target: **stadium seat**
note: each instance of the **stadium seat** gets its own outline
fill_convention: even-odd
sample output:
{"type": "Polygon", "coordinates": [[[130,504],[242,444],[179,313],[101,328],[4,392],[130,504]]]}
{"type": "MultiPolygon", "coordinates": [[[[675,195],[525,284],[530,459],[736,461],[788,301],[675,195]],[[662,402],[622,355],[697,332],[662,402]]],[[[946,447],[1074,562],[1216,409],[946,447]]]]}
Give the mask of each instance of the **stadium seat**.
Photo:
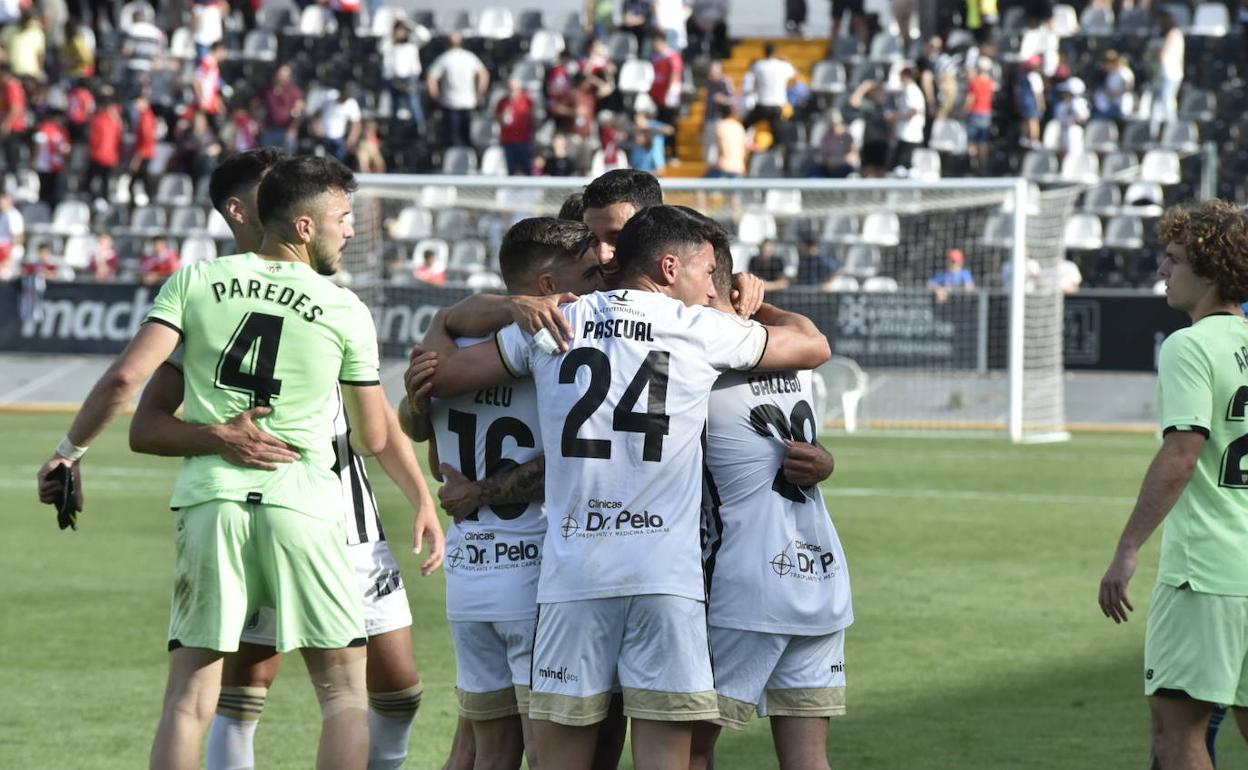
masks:
{"type": "Polygon", "coordinates": [[[614,31],[607,39],[608,52],[613,61],[619,64],[638,57],[639,53],[637,38],[630,33],[622,31],[614,31]]]}
{"type": "Polygon", "coordinates": [[[1166,3],[1162,6],[1166,11],[1170,13],[1176,25],[1181,29],[1186,29],[1190,27],[1192,22],[1192,7],[1189,0],[1184,0],[1184,2],[1174,2],[1166,3]]]}
{"type": "Polygon", "coordinates": [[[1105,229],[1104,244],[1107,248],[1122,249],[1138,249],[1143,247],[1144,228],[1141,220],[1137,217],[1119,216],[1111,219],[1105,229]]]}
{"type": "Polygon", "coordinates": [[[811,76],[811,90],[817,94],[840,94],[846,92],[846,74],[844,66],[839,62],[823,60],[816,63],[811,76]]]}
{"type": "Polygon", "coordinates": [[[1068,146],[1063,147],[1062,140],[1062,133],[1063,127],[1058,120],[1050,120],[1045,124],[1042,134],[1042,148],[1056,152],[1077,151],[1083,148],[1084,142],[1084,128],[1078,124],[1067,127],[1067,138],[1068,146]]]}
{"type": "Polygon", "coordinates": [[[506,285],[504,279],[496,273],[486,270],[469,274],[465,280],[465,286],[474,291],[491,291],[500,292],[506,290],[506,285]]]}
{"type": "Polygon", "coordinates": [[[1126,122],[1121,135],[1121,149],[1136,152],[1142,152],[1152,148],[1155,142],[1155,136],[1152,125],[1149,120],[1132,120],[1126,122]]]}
{"type": "Polygon", "coordinates": [[[894,35],[881,32],[872,37],[868,57],[871,62],[893,62],[903,59],[905,55],[901,40],[894,35]]]}
{"type": "Polygon", "coordinates": [[[1123,8],[1116,19],[1116,33],[1121,36],[1145,37],[1153,34],[1154,28],[1150,9],[1142,7],[1134,7],[1130,8],[1123,8]]]}
{"type": "Polygon", "coordinates": [[[1181,120],[1166,125],[1163,129],[1160,141],[1161,148],[1172,150],[1179,153],[1194,153],[1198,151],[1200,146],[1198,125],[1194,122],[1181,120]]]}
{"type": "Polygon", "coordinates": [[[732,256],[733,264],[733,273],[748,272],[748,263],[755,250],[753,246],[737,241],[730,242],[730,252],[732,256]]]}
{"type": "Polygon", "coordinates": [[[1164,210],[1165,195],[1161,185],[1155,182],[1140,181],[1129,184],[1123,197],[1123,202],[1119,214],[1143,217],[1156,217],[1161,216],[1164,210]]]}
{"type": "Polygon", "coordinates": [[[516,33],[521,36],[529,37],[540,29],[544,28],[543,12],[538,9],[527,9],[520,12],[517,23],[516,33]]]}
{"type": "Polygon", "coordinates": [[[1025,178],[1039,182],[1054,181],[1059,178],[1060,170],[1056,155],[1052,150],[1033,150],[1027,152],[1023,160],[1021,174],[1025,178]]]}
{"type": "Polygon", "coordinates": [[[508,169],[505,155],[502,147],[498,145],[494,145],[486,148],[482,154],[479,173],[488,176],[508,176],[508,169]]]}
{"type": "Polygon", "coordinates": [[[29,232],[46,232],[51,224],[51,212],[46,203],[40,201],[17,206],[23,218],[25,229],[29,232]]]}
{"type": "Polygon", "coordinates": [[[465,273],[473,273],[485,270],[488,251],[485,243],[479,240],[463,240],[455,243],[451,248],[447,265],[449,270],[459,271],[465,273]]]}
{"type": "Polygon", "coordinates": [[[148,20],[152,20],[156,18],[155,11],[151,4],[138,0],[133,0],[126,3],[122,6],[118,15],[118,27],[124,32],[134,25],[137,17],[140,13],[144,13],[148,20]]]}
{"type": "Polygon", "coordinates": [[[798,178],[808,178],[815,175],[815,170],[816,152],[808,147],[798,147],[787,153],[786,166],[788,176],[798,178]]]}
{"type": "Polygon", "coordinates": [[[369,34],[373,37],[387,39],[392,35],[394,26],[396,22],[407,17],[406,9],[390,5],[382,5],[372,13],[369,23],[369,34]]]}
{"type": "Polygon", "coordinates": [[[435,255],[434,266],[444,271],[448,267],[450,251],[449,244],[443,239],[439,238],[425,238],[416,242],[411,253],[411,260],[413,264],[418,265],[423,264],[425,254],[432,250],[435,255]]]}
{"type": "Polygon", "coordinates": [[[233,235],[226,220],[220,213],[215,210],[211,210],[208,214],[206,229],[207,236],[217,241],[233,240],[233,235]]]}
{"type": "Polygon", "coordinates": [[[1196,7],[1192,22],[1187,33],[1194,36],[1222,37],[1228,34],[1230,23],[1228,9],[1225,3],[1219,2],[1203,2],[1196,7]]]}
{"type": "Polygon", "coordinates": [[[848,243],[858,243],[861,239],[861,229],[858,217],[853,215],[829,215],[825,221],[821,236],[821,241],[827,243],[841,244],[848,243]]]}
{"type": "Polygon", "coordinates": [[[1117,214],[1122,204],[1122,196],[1120,187],[1115,183],[1098,185],[1087,190],[1084,194],[1082,207],[1083,211],[1103,216],[1112,216],[1117,214]]]}
{"type": "Polygon", "coordinates": [[[430,210],[453,207],[456,203],[458,190],[454,185],[427,185],[421,188],[420,197],[420,206],[430,210]]]}
{"type": "Polygon", "coordinates": [[[1085,129],[1084,143],[1085,149],[1100,153],[1112,152],[1118,150],[1120,142],[1118,127],[1114,120],[1102,119],[1094,119],[1089,121],[1085,129]]]}
{"type": "Polygon", "coordinates": [[[1181,179],[1180,161],[1177,154],[1170,150],[1151,150],[1145,154],[1141,163],[1140,179],[1144,181],[1155,182],[1165,185],[1180,183],[1181,179]]]}
{"type": "Polygon", "coordinates": [[[862,229],[862,242],[866,244],[872,244],[880,246],[897,246],[900,241],[900,223],[896,214],[891,212],[874,212],[864,217],[862,229]]]}
{"type": "Polygon", "coordinates": [[[442,170],[443,174],[458,175],[467,175],[477,173],[478,161],[476,153],[472,148],[464,147],[451,147],[446,150],[443,157],[442,170]]]}
{"type": "Polygon", "coordinates": [[[244,42],[242,58],[255,61],[272,62],[276,60],[278,51],[278,41],[276,35],[269,31],[260,29],[255,29],[247,33],[244,42]]]}
{"type": "Polygon", "coordinates": [[[168,228],[168,223],[165,209],[158,206],[137,207],[133,212],[128,231],[132,234],[151,237],[165,233],[168,228]]]}
{"type": "Polygon", "coordinates": [[[503,7],[488,7],[482,10],[477,21],[476,30],[478,36],[489,40],[507,40],[515,35],[515,21],[511,10],[503,7]]]}
{"type": "Polygon", "coordinates": [[[472,114],[470,122],[470,140],[474,148],[482,151],[498,142],[499,128],[497,122],[492,115],[480,113],[472,114]]]}
{"type": "Polygon", "coordinates": [[[322,37],[327,33],[331,19],[328,7],[316,3],[303,8],[299,20],[299,34],[308,37],[322,37]]]}
{"type": "Polygon", "coordinates": [[[870,278],[878,273],[882,265],[882,256],[878,247],[865,244],[859,244],[848,247],[843,265],[843,273],[861,279],[870,278]]]}
{"type": "Polygon", "coordinates": [[[533,60],[551,64],[559,59],[559,54],[565,49],[565,43],[562,35],[558,32],[547,30],[539,30],[531,37],[528,57],[533,60]]]}
{"type": "Polygon", "coordinates": [[[56,206],[47,229],[53,234],[66,235],[84,234],[88,233],[91,219],[90,209],[86,203],[81,201],[63,201],[56,206]]]}
{"type": "Polygon", "coordinates": [[[940,179],[942,172],[940,155],[936,150],[927,148],[916,148],[911,155],[910,178],[919,180],[930,181],[940,179]]]}
{"type": "Polygon", "coordinates": [[[1079,18],[1080,27],[1083,33],[1088,36],[1096,37],[1111,36],[1114,32],[1114,15],[1112,9],[1092,6],[1087,6],[1079,18]]]}
{"type": "Polygon", "coordinates": [[[1125,175],[1139,165],[1139,160],[1135,153],[1119,151],[1105,156],[1101,164],[1101,178],[1105,181],[1111,181],[1125,175]]]}
{"type": "Polygon", "coordinates": [[[752,177],[784,177],[784,170],[783,159],[779,151],[769,150],[752,154],[749,161],[748,175],[752,177]]]}
{"type": "Polygon", "coordinates": [[[530,89],[539,90],[544,87],[545,77],[545,69],[542,63],[531,59],[520,59],[514,63],[509,76],[518,80],[526,90],[530,89]]]}
{"type": "Polygon", "coordinates": [[[852,276],[843,274],[834,275],[829,284],[829,290],[833,292],[844,293],[851,293],[860,291],[860,285],[858,279],[852,276]]]}
{"type": "Polygon", "coordinates": [[[938,118],[933,121],[929,147],[937,151],[960,155],[966,154],[968,142],[965,126],[959,121],[945,118],[938,118]]]}
{"type": "Polygon", "coordinates": [[[1095,184],[1100,178],[1099,159],[1095,153],[1089,152],[1070,152],[1063,158],[1061,166],[1060,177],[1063,181],[1086,184],[1095,184]]]}
{"type": "Polygon", "coordinates": [[[414,241],[431,236],[433,232],[433,224],[432,215],[429,210],[413,206],[408,206],[401,210],[398,216],[390,228],[389,233],[390,237],[402,241],[414,241]]]}
{"type": "Polygon", "coordinates": [[[861,284],[861,291],[875,293],[895,293],[899,291],[899,284],[895,278],[884,276],[872,276],[866,278],[861,284]]]}
{"type": "Polygon", "coordinates": [[[162,176],[158,182],[154,202],[164,206],[188,206],[192,204],[194,197],[194,186],[190,177],[183,173],[169,173],[162,176]]]}
{"type": "Polygon", "coordinates": [[[173,32],[169,42],[169,55],[173,58],[185,61],[193,61],[196,55],[192,31],[186,27],[179,27],[173,32]]]}
{"type": "Polygon", "coordinates": [[[169,230],[172,234],[181,237],[185,237],[192,234],[205,232],[207,225],[207,217],[203,208],[192,206],[175,208],[170,216],[169,230]]]}
{"type": "Polygon", "coordinates": [[[439,27],[448,32],[459,32],[467,38],[472,36],[476,26],[476,14],[472,9],[450,7],[441,9],[443,14],[443,20],[439,27]]]}
{"type": "Polygon", "coordinates": [[[1184,91],[1180,99],[1178,114],[1181,120],[1201,122],[1213,121],[1217,113],[1217,99],[1214,93],[1195,89],[1189,89],[1184,91]]]}
{"type": "Polygon", "coordinates": [[[92,257],[94,253],[95,239],[88,235],[75,235],[68,238],[65,243],[63,256],[65,264],[74,269],[85,271],[90,267],[92,257]]]}
{"type": "Polygon", "coordinates": [[[438,237],[446,238],[449,242],[459,239],[475,236],[476,231],[473,225],[468,211],[461,209],[438,210],[435,219],[434,231],[438,237]]]}
{"type": "Polygon", "coordinates": [[[211,238],[196,236],[184,239],[179,254],[184,264],[191,264],[195,262],[216,259],[218,253],[215,242],[211,238]]]}
{"type": "Polygon", "coordinates": [[[40,199],[41,184],[38,174],[31,168],[19,168],[16,173],[6,174],[4,178],[4,188],[17,203],[28,202],[33,203],[40,199]]]}
{"type": "Polygon", "coordinates": [[[1012,247],[1014,221],[1012,216],[1006,213],[988,216],[980,242],[985,246],[992,248],[1008,249],[1012,247]]]}
{"type": "Polygon", "coordinates": [[[650,88],[654,79],[654,70],[651,62],[641,59],[631,59],[624,62],[619,71],[617,86],[618,90],[625,93],[646,93],[650,88]]]}
{"type": "Polygon", "coordinates": [[[1086,213],[1077,213],[1070,216],[1066,223],[1064,230],[1064,245],[1067,250],[1095,250],[1103,247],[1103,229],[1101,220],[1097,215],[1086,213]]]}
{"type": "Polygon", "coordinates": [[[780,215],[796,216],[802,214],[802,194],[800,190],[788,190],[772,189],[765,192],[764,207],[767,212],[780,215]]]}
{"type": "Polygon", "coordinates": [[[737,230],[737,239],[744,243],[755,246],[769,239],[775,239],[777,235],[777,227],[775,219],[769,214],[757,212],[746,212],[741,217],[737,230]]]}

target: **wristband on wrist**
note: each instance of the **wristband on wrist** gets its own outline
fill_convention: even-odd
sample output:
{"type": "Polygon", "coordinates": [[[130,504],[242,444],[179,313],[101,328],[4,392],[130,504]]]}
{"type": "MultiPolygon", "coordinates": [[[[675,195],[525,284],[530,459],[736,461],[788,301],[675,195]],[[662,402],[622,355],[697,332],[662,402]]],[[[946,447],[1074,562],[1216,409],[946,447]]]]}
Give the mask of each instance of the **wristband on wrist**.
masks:
{"type": "Polygon", "coordinates": [[[66,435],[61,441],[56,450],[56,454],[61,457],[75,462],[81,459],[87,451],[88,447],[80,447],[72,443],[66,435]]]}

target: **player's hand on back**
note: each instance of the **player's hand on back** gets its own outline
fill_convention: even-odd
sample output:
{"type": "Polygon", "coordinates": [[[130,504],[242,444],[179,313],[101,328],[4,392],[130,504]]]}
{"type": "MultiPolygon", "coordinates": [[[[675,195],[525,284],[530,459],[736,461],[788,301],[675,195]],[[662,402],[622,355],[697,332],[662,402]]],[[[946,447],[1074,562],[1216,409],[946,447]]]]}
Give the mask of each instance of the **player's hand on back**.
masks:
{"type": "Polygon", "coordinates": [[[544,296],[513,296],[510,304],[513,320],[523,331],[530,335],[536,335],[544,329],[552,336],[560,352],[567,351],[567,343],[573,339],[573,333],[564,315],[559,309],[560,305],[575,301],[579,298],[574,294],[566,292],[544,296]]]}
{"type": "Polygon", "coordinates": [[[277,464],[293,462],[300,459],[300,455],[294,447],[267,433],[255,424],[254,420],[270,413],[271,409],[267,407],[256,407],[240,414],[225,424],[214,427],[213,431],[219,443],[218,454],[232,464],[250,468],[272,471],[277,469],[277,464]]]}
{"type": "Polygon", "coordinates": [[[756,276],[745,272],[734,274],[730,301],[734,309],[740,317],[748,319],[752,317],[763,303],[765,291],[764,282],[756,276]]]}
{"type": "Polygon", "coordinates": [[[409,407],[413,415],[424,415],[429,413],[429,398],[432,387],[432,379],[438,363],[438,353],[430,351],[426,351],[417,346],[412,349],[409,359],[409,366],[404,376],[404,381],[409,407]]]}
{"type": "Polygon", "coordinates": [[[785,441],[787,449],[783,465],[786,480],[803,487],[816,485],[829,477],[833,472],[835,465],[833,456],[822,446],[801,441],[785,441]]]}
{"type": "Polygon", "coordinates": [[[481,504],[478,485],[448,464],[443,463],[440,467],[444,482],[438,493],[440,502],[447,514],[451,516],[457,524],[473,513],[481,504]]]}
{"type": "Polygon", "coordinates": [[[1112,561],[1101,581],[1099,590],[1098,601],[1104,615],[1118,624],[1128,621],[1128,613],[1134,610],[1127,591],[1130,580],[1137,566],[1138,552],[1121,548],[1116,551],[1112,561]]]}

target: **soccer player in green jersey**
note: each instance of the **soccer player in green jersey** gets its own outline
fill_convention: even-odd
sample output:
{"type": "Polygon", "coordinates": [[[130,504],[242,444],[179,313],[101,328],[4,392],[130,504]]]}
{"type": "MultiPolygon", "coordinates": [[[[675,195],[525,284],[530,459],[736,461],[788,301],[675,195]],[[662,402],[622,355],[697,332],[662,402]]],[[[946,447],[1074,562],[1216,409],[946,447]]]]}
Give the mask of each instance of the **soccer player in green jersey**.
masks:
{"type": "Polygon", "coordinates": [[[1248,326],[1240,305],[1248,298],[1248,218],[1230,202],[1214,201],[1170,210],[1158,226],[1166,251],[1159,273],[1165,280],[1168,305],[1189,315],[1193,325],[1170,335],[1162,345],[1159,364],[1158,404],[1164,443],[1152,462],[1113,559],[1100,584],[1099,602],[1104,615],[1121,624],[1133,608],[1126,589],[1137,565],[1138,550],[1164,519],[1158,579],[1148,616],[1144,659],[1144,688],[1151,705],[1155,756],[1162,770],[1213,768],[1205,737],[1210,717],[1219,704],[1230,705],[1243,733],[1248,736],[1248,471],[1248,326]]]}
{"type": "Polygon", "coordinates": [[[215,453],[187,458],[174,489],[176,556],[169,640],[170,670],[163,711],[150,762],[156,768],[198,768],[200,745],[218,701],[223,654],[236,650],[246,617],[260,606],[275,607],[276,649],[302,650],[324,717],[317,767],[364,769],[368,753],[365,630],[360,598],[348,558],[341,512],[324,506],[324,500],[341,498],[340,480],[333,471],[332,429],[328,419],[339,383],[359,450],[373,455],[386,448],[388,409],[380,383],[376,335],[369,311],[355,295],[323,278],[336,272],[345,244],[353,235],[349,194],[356,187],[349,169],[328,158],[297,157],[279,162],[260,185],[257,203],[265,233],[260,251],[196,263],[178,272],[164,285],[139,333],[93,389],[56,453],[39,471],[41,501],[50,502],[59,486],[48,474],[64,465],[75,473],[86,448],[180,343],[183,347],[186,421],[218,425],[260,405],[273,410],[261,419],[264,431],[296,449],[300,459],[266,471],[236,466],[215,453]]]}

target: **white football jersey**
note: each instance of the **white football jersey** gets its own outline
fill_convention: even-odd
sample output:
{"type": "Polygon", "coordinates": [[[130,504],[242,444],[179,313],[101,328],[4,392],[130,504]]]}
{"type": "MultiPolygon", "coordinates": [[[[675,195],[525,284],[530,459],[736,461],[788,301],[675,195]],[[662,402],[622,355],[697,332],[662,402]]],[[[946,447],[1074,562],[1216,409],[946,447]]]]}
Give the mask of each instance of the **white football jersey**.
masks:
{"type": "Polygon", "coordinates": [[[340,479],[343,491],[344,517],[348,545],[386,540],[376,501],[365,467],[364,459],[355,452],[350,443],[351,429],[340,389],[336,389],[336,395],[332,408],[333,441],[335,462],[332,470],[340,479]]]}
{"type": "Polygon", "coordinates": [[[786,450],[784,439],[815,442],[817,425],[811,371],[763,373],[726,372],[715,385],[710,398],[706,451],[709,530],[704,548],[709,589],[709,621],[712,626],[782,634],[826,635],[849,626],[853,619],[849,575],[842,546],[818,487],[802,488],[784,479],[782,465],[786,450]]]}
{"type": "MultiPolygon", "coordinates": [[[[546,519],[542,503],[518,503],[495,507],[485,506],[447,530],[445,560],[447,617],[453,621],[485,621],[498,622],[531,619],[536,615],[536,595],[546,519]]],[[[449,399],[433,399],[432,420],[440,460],[475,481],[542,456],[542,443],[533,381],[526,377],[449,399]]],[[[456,344],[463,346],[481,341],[461,338],[456,344]]]]}
{"type": "Polygon", "coordinates": [[[701,439],[710,389],[722,370],[754,368],[763,354],[768,334],[762,326],[704,307],[689,307],[662,294],[632,289],[589,294],[561,308],[576,336],[566,354],[543,354],[515,325],[503,329],[496,338],[504,364],[517,377],[531,374],[541,397],[538,404],[546,461],[546,501],[549,519],[538,598],[543,603],[647,594],[671,594],[701,601],[705,598],[699,539],[702,462],[701,439]]]}

